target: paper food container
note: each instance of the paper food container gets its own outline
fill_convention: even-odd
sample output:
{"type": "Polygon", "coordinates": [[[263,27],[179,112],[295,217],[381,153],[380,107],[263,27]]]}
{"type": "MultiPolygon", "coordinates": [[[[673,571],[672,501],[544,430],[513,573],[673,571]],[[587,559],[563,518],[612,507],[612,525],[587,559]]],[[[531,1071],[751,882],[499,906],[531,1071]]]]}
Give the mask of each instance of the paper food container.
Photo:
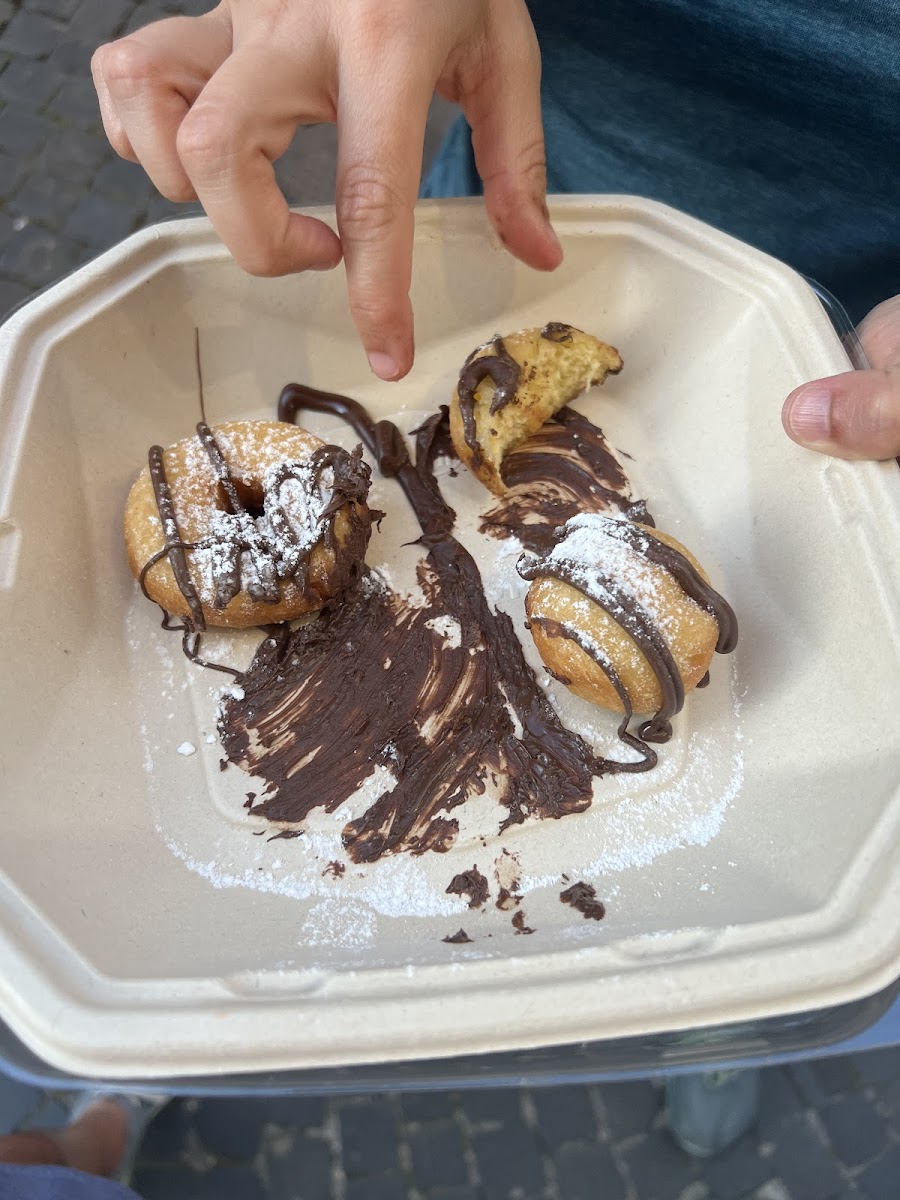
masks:
{"type": "MultiPolygon", "coordinates": [[[[814,293],[792,270],[698,223],[648,201],[571,197],[552,206],[567,260],[549,276],[524,269],[494,242],[478,202],[423,204],[418,212],[412,297],[417,321],[417,366],[400,385],[371,377],[347,312],[343,272],[258,281],[239,271],[203,219],[145,229],[31,302],[0,327],[0,819],[0,1017],[47,1063],[106,1078],[214,1074],[446,1056],[635,1035],[809,1010],[865,996],[900,976],[900,555],[900,474],[895,465],[847,464],[800,450],[784,436],[778,417],[784,396],[800,382],[849,369],[845,353],[814,293]],[[565,320],[618,346],[626,369],[576,403],[623,453],[636,495],[647,497],[660,525],[690,547],[738,613],[741,640],[734,656],[715,660],[710,688],[691,695],[655,772],[599,780],[587,812],[498,831],[498,810],[485,800],[466,805],[458,842],[447,854],[398,855],[336,877],[326,870],[353,802],[332,816],[313,815],[307,838],[269,841],[242,803],[255,781],[233,767],[220,772],[215,718],[224,677],[189,664],[128,572],[120,528],[124,499],[151,446],[190,436],[199,414],[194,330],[198,330],[208,420],[273,416],[280,388],[291,379],[352,396],[408,429],[448,400],[464,356],[493,333],[565,320]],[[516,856],[528,937],[493,902],[502,851],[516,856]],[[445,890],[451,877],[475,864],[491,880],[492,902],[477,912],[445,890]],[[562,876],[591,883],[608,909],[604,921],[587,920],[559,901],[562,876]],[[444,943],[462,925],[471,943],[444,943]]],[[[489,598],[522,625],[522,594],[509,557],[475,531],[489,495],[464,471],[440,478],[466,544],[475,549],[489,598]]],[[[389,513],[368,554],[402,586],[415,564],[414,527],[395,482],[375,479],[375,503],[389,513]]],[[[617,722],[545,681],[567,719],[612,734],[617,722]]],[[[258,632],[213,639],[219,655],[246,663],[258,632]]],[[[331,419],[304,422],[348,447],[357,439],[331,419]]]]}

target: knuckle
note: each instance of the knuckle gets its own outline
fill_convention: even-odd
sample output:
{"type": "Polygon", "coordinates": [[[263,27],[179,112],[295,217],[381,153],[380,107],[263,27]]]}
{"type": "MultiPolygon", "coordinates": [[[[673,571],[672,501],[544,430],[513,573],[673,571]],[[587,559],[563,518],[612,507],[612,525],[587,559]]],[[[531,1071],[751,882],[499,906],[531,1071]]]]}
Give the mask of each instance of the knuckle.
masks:
{"type": "Polygon", "coordinates": [[[217,106],[201,99],[192,108],[181,123],[176,138],[176,149],[181,160],[190,168],[202,167],[211,160],[218,160],[232,156],[239,140],[237,126],[232,117],[217,106]]]}
{"type": "Polygon", "coordinates": [[[347,170],[343,176],[337,201],[337,216],[341,231],[353,240],[373,240],[390,227],[403,210],[402,198],[378,170],[366,165],[362,165],[347,170]]]}
{"type": "Polygon", "coordinates": [[[188,181],[171,181],[166,183],[158,188],[160,194],[168,200],[175,203],[186,203],[197,199],[196,193],[194,189],[188,181]]]}
{"type": "Polygon", "coordinates": [[[101,74],[113,95],[131,94],[153,85],[159,79],[160,69],[156,56],[148,47],[130,37],[101,46],[93,55],[91,64],[94,74],[101,74]]]}

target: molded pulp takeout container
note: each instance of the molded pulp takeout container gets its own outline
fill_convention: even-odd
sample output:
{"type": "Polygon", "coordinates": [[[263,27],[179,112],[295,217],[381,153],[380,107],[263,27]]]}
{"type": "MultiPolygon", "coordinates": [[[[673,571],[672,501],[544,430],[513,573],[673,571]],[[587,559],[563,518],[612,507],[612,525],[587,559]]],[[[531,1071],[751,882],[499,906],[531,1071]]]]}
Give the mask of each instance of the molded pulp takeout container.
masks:
{"type": "MultiPolygon", "coordinates": [[[[863,997],[900,976],[900,670],[900,556],[900,479],[895,465],[840,463],[797,449],[780,430],[781,400],[799,382],[848,369],[846,353],[810,287],[786,266],[652,202],[617,197],[558,199],[552,209],[567,261],[551,276],[527,271],[494,242],[478,202],[424,203],[418,213],[412,297],[417,318],[417,367],[400,385],[372,379],[348,317],[342,272],[257,281],[240,272],[202,218],[145,229],[33,301],[0,327],[0,1016],[41,1059],[69,1071],[112,1078],[231,1073],[447,1056],[640,1035],[814,1009],[863,997]],[[465,354],[492,334],[552,320],[569,321],[617,345],[626,367],[576,404],[605,430],[660,524],[692,549],[737,610],[742,635],[734,660],[716,659],[711,688],[691,696],[656,772],[600,780],[587,813],[497,833],[497,813],[474,804],[453,851],[321,874],[348,812],[312,821],[309,838],[268,842],[241,804],[254,781],[233,768],[221,773],[214,718],[224,677],[193,667],[139,592],[125,564],[120,525],[124,497],[150,446],[190,435],[199,414],[194,332],[198,329],[208,418],[271,417],[281,385],[293,379],[354,396],[408,429],[448,398],[465,354]],[[503,848],[518,856],[530,936],[519,936],[495,906],[475,914],[444,891],[451,876],[475,863],[490,879],[503,848]],[[562,873],[593,883],[609,911],[599,924],[558,903],[562,873]],[[474,941],[457,947],[441,940],[463,925],[474,941]]],[[[472,533],[488,497],[468,475],[440,479],[479,560],[490,598],[521,622],[512,555],[472,533]]],[[[403,504],[392,482],[376,480],[377,504],[389,514],[368,555],[401,586],[414,566],[403,504]]],[[[568,720],[611,734],[615,724],[547,683],[568,720]]],[[[259,635],[244,632],[212,648],[244,663],[259,635]]],[[[348,431],[317,417],[311,428],[352,446],[348,431]]]]}

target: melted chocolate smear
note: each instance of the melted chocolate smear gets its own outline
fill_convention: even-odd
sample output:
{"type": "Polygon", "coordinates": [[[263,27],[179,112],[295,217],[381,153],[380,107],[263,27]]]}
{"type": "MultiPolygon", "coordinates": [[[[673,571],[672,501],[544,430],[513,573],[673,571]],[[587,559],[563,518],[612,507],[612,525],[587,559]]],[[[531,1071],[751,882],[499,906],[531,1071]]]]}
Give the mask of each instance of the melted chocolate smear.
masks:
{"type": "Polygon", "coordinates": [[[327,865],[323,872],[323,876],[330,875],[336,879],[340,879],[345,873],[347,865],[337,860],[332,860],[327,865]]]}
{"type": "Polygon", "coordinates": [[[517,934],[522,934],[527,935],[532,934],[536,931],[525,924],[525,916],[524,912],[520,910],[512,917],[512,924],[517,934]]]}
{"type": "Polygon", "coordinates": [[[477,870],[477,865],[470,870],[456,875],[451,881],[446,890],[446,894],[467,896],[470,909],[482,907],[489,897],[489,888],[487,878],[477,870]]]}
{"type": "Polygon", "coordinates": [[[460,944],[471,943],[473,940],[467,934],[464,929],[460,928],[455,934],[446,936],[442,939],[442,942],[450,944],[460,944]]]}
{"type": "Polygon", "coordinates": [[[561,322],[550,322],[541,329],[541,337],[552,342],[560,344],[568,342],[572,340],[572,326],[561,322]]]}
{"type": "Polygon", "coordinates": [[[548,553],[555,544],[560,528],[571,518],[586,512],[619,511],[630,520],[652,527],[655,523],[644,501],[632,499],[628,480],[600,430],[584,416],[569,408],[563,408],[535,434],[505,456],[501,468],[501,477],[509,490],[482,517],[480,531],[500,539],[513,536],[534,553],[548,553]]]}
{"type": "Polygon", "coordinates": [[[290,384],[279,401],[279,418],[291,420],[302,407],[345,418],[373,453],[382,472],[397,479],[418,518],[426,556],[417,570],[426,605],[415,609],[367,572],[343,602],[279,640],[266,638],[241,681],[244,699],[225,698],[218,729],[229,760],[268,783],[253,813],[297,825],[317,806],[332,813],[381,766],[393,776],[368,810],[345,827],[342,839],[353,862],[371,862],[396,851],[446,851],[459,831],[451,811],[495,779],[507,815],[501,828],[535,818],[557,818],[589,808],[595,775],[646,769],[646,764],[622,763],[598,757],[581,737],[563,726],[528,665],[509,617],[489,607],[475,561],[452,535],[454,516],[433,479],[432,462],[445,437],[446,409],[436,414],[417,431],[414,463],[399,430],[388,421],[374,423],[358,402],[290,384]],[[460,627],[459,646],[450,647],[433,627],[441,615],[453,619],[460,627]],[[516,737],[511,707],[522,728],[516,737]]]}
{"type": "Polygon", "coordinates": [[[604,904],[596,898],[596,890],[590,885],[580,881],[560,893],[560,900],[581,912],[586,919],[603,920],[606,912],[604,904]]]}

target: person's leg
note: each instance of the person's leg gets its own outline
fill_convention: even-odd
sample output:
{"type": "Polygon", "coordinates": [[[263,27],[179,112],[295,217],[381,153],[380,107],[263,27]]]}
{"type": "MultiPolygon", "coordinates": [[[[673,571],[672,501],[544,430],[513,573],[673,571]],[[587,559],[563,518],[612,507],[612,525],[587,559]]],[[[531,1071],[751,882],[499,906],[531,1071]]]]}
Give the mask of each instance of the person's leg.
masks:
{"type": "Polygon", "coordinates": [[[128,1128],[127,1112],[120,1103],[110,1098],[95,1101],[72,1123],[60,1129],[50,1131],[38,1130],[11,1134],[0,1138],[0,1164],[65,1166],[98,1176],[110,1176],[117,1170],[125,1150],[128,1128]]]}

